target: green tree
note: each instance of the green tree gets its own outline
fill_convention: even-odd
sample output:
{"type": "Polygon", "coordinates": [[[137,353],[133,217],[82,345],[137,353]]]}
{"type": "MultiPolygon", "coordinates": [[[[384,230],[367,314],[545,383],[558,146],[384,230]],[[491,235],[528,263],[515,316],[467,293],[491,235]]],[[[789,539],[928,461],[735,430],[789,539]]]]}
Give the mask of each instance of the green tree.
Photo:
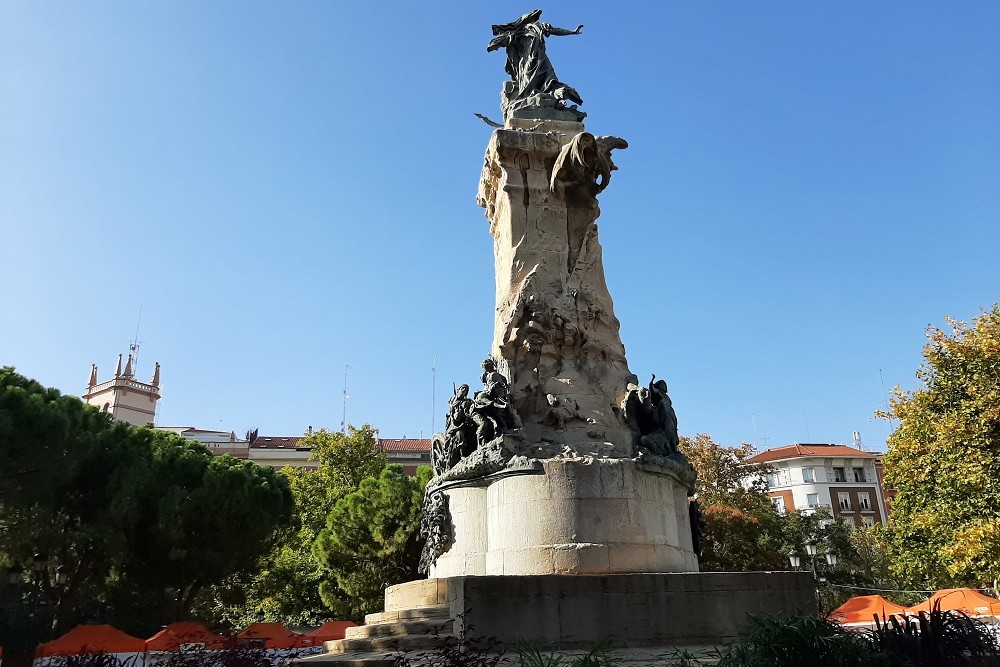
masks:
{"type": "Polygon", "coordinates": [[[141,473],[152,455],[149,446],[129,425],[113,423],[110,417],[70,396],[64,396],[16,373],[13,368],[2,368],[0,372],[0,469],[4,478],[0,484],[0,559],[9,570],[24,572],[21,582],[5,590],[5,608],[15,609],[4,616],[5,621],[24,615],[19,602],[35,613],[34,635],[12,625],[0,626],[0,642],[5,645],[30,644],[94,612],[97,604],[105,604],[108,574],[130,558],[128,530],[139,518],[131,500],[142,490],[141,473]],[[60,565],[69,580],[62,591],[56,591],[48,577],[36,582],[29,572],[37,557],[50,570],[60,565]]]}
{"type": "Polygon", "coordinates": [[[311,460],[317,463],[316,469],[286,468],[280,471],[289,481],[294,503],[294,520],[271,551],[260,559],[253,576],[239,575],[205,593],[198,602],[199,612],[205,617],[237,628],[256,621],[278,621],[290,626],[319,624],[330,617],[332,612],[320,596],[320,585],[331,577],[313,556],[312,545],[326,525],[327,519],[339,500],[358,489],[365,478],[378,476],[386,465],[387,456],[378,444],[377,431],[367,424],[357,428],[348,425],[347,434],[323,429],[311,433],[300,441],[299,446],[311,447],[311,460]]]}
{"type": "MultiPolygon", "coordinates": [[[[332,432],[324,429],[311,433],[300,442],[300,446],[311,446],[311,459],[318,462],[317,471],[325,484],[351,492],[359,488],[362,480],[379,475],[387,463],[387,456],[378,443],[377,429],[368,424],[364,424],[359,428],[349,425],[346,433],[332,432]]],[[[309,518],[310,523],[315,521],[316,513],[312,513],[309,518]]],[[[320,526],[325,520],[326,512],[319,519],[320,526]]]]}
{"type": "MultiPolygon", "coordinates": [[[[857,527],[850,531],[850,543],[858,555],[854,573],[855,585],[880,590],[883,596],[898,604],[909,606],[926,599],[926,594],[917,593],[895,592],[905,590],[909,584],[907,578],[899,578],[894,569],[894,558],[892,535],[888,528],[879,522],[869,526],[857,527]]],[[[870,590],[863,591],[859,588],[855,594],[864,595],[871,594],[870,590]]]]}
{"type": "Polygon", "coordinates": [[[37,557],[52,571],[59,565],[69,581],[58,590],[46,576],[37,581],[25,572],[20,583],[3,591],[3,608],[10,612],[0,616],[0,642],[8,647],[46,638],[80,622],[94,622],[121,617],[123,628],[146,632],[173,618],[179,599],[182,610],[193,590],[249,567],[268,545],[272,535],[291,515],[291,494],[286,481],[275,473],[229,457],[213,458],[206,448],[165,433],[112,421],[108,415],[4,368],[0,374],[0,465],[4,479],[0,487],[0,563],[9,570],[26,572],[37,557]],[[40,621],[33,624],[34,636],[15,623],[22,600],[40,621]]]}
{"type": "Polygon", "coordinates": [[[801,567],[805,569],[815,568],[817,574],[827,585],[819,586],[820,612],[829,612],[855,594],[867,595],[873,582],[864,576],[865,563],[852,538],[855,529],[834,518],[828,508],[790,512],[782,517],[783,550],[786,556],[790,553],[798,554],[801,559],[801,567]],[[826,553],[836,554],[838,560],[835,565],[828,564],[826,553]],[[814,557],[809,557],[807,546],[811,542],[817,549],[814,557]],[[853,587],[864,587],[860,590],[853,587]]]}
{"type": "Polygon", "coordinates": [[[899,425],[889,438],[885,461],[887,485],[896,490],[890,522],[893,539],[895,572],[920,588],[937,588],[958,585],[980,585],[1000,579],[1000,306],[996,305],[973,320],[972,324],[945,318],[950,330],[928,327],[923,364],[916,374],[921,386],[909,393],[896,388],[887,417],[899,419],[899,425]]]}
{"type": "Polygon", "coordinates": [[[319,587],[323,600],[342,617],[360,618],[364,614],[382,609],[384,589],[388,586],[416,578],[422,543],[419,532],[424,487],[431,477],[431,468],[419,467],[417,477],[409,478],[397,464],[385,468],[378,477],[365,479],[357,490],[337,502],[314,546],[316,559],[333,575],[319,587]]]}
{"type": "Polygon", "coordinates": [[[287,479],[272,469],[226,456],[214,457],[201,445],[188,442],[172,434],[154,432],[153,462],[140,509],[141,517],[131,534],[132,556],[124,571],[130,584],[141,587],[144,581],[153,581],[158,589],[168,588],[176,603],[176,616],[185,616],[202,587],[222,581],[234,573],[252,571],[260,557],[270,552],[281,529],[292,521],[293,499],[287,479]]]}

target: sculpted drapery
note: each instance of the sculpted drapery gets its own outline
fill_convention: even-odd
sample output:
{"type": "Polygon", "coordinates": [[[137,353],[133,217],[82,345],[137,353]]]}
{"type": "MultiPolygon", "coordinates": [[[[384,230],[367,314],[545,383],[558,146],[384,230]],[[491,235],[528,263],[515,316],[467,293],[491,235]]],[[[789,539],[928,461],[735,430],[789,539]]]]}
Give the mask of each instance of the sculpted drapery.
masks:
{"type": "Polygon", "coordinates": [[[507,54],[506,71],[512,79],[505,83],[502,95],[502,104],[505,117],[509,117],[520,109],[528,107],[543,107],[566,108],[567,101],[582,105],[582,99],[576,90],[559,80],[546,53],[545,39],[551,35],[562,36],[580,34],[583,26],[579,26],[574,30],[562,29],[540,21],[541,10],[536,10],[510,23],[493,26],[494,38],[486,49],[491,52],[505,47],[507,54]]]}

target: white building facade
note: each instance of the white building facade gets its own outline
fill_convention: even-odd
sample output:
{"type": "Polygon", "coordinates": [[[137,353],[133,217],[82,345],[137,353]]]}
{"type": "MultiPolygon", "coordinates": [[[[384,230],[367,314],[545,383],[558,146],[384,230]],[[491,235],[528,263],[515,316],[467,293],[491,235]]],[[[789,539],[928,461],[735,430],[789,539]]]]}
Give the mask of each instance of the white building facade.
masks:
{"type": "Polygon", "coordinates": [[[191,427],[156,427],[156,430],[171,432],[188,440],[198,442],[207,447],[211,453],[217,456],[225,454],[241,459],[249,459],[249,444],[247,440],[238,438],[234,431],[225,431],[202,429],[191,427]]]}
{"type": "Polygon", "coordinates": [[[747,464],[765,464],[773,470],[765,476],[770,498],[780,512],[809,511],[824,508],[849,525],[860,526],[886,523],[887,513],[875,464],[879,458],[877,454],[844,445],[811,443],[785,446],[766,450],[747,460],[747,464]]]}

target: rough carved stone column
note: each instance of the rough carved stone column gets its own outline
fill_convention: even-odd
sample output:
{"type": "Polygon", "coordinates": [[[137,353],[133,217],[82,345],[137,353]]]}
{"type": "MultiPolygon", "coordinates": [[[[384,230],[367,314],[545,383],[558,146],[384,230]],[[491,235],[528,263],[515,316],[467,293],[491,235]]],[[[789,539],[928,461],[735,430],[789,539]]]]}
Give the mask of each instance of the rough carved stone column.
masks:
{"type": "Polygon", "coordinates": [[[600,212],[596,196],[606,186],[612,169],[610,150],[627,146],[621,139],[588,135],[580,122],[512,120],[512,125],[495,131],[487,148],[478,199],[486,211],[495,248],[496,308],[492,355],[510,381],[512,403],[521,421],[520,443],[507,443],[521,454],[539,458],[561,455],[594,455],[613,458],[633,457],[633,437],[620,411],[627,385],[637,380],[628,368],[611,297],[606,285],[596,222],[600,212]]]}
{"type": "Polygon", "coordinates": [[[677,422],[663,380],[641,388],[628,366],[605,277],[596,223],[599,213],[597,197],[607,186],[613,169],[611,150],[628,146],[616,137],[594,137],[578,122],[513,118],[493,135],[487,148],[478,197],[489,219],[495,249],[496,313],[491,357],[484,362],[483,389],[470,396],[469,385],[461,385],[450,402],[445,434],[434,435],[432,458],[437,476],[428,484],[422,533],[426,538],[422,569],[432,576],[582,574],[697,571],[687,497],[694,484],[694,471],[677,449],[677,422]]]}

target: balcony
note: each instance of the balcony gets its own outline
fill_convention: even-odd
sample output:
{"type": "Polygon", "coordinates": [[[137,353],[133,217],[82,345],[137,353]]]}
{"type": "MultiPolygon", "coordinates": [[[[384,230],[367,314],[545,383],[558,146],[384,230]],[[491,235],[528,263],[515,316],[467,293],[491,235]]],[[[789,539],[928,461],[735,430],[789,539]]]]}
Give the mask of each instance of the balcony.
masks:
{"type": "Polygon", "coordinates": [[[821,509],[832,509],[830,504],[824,503],[817,503],[813,504],[806,504],[802,509],[814,510],[821,509]]]}

